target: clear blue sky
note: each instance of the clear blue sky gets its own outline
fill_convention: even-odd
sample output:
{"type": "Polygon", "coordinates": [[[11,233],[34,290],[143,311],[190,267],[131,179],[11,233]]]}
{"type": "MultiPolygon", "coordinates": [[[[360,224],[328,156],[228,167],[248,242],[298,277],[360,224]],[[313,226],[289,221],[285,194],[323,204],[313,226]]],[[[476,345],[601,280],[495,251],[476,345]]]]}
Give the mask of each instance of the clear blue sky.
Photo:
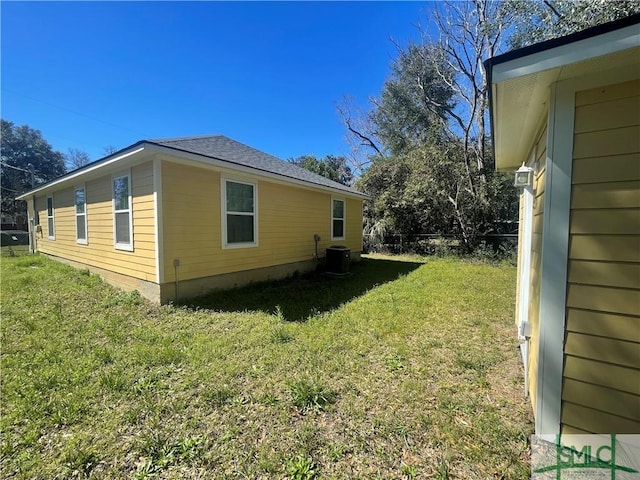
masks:
{"type": "Polygon", "coordinates": [[[88,152],[92,160],[102,157],[106,145],[122,148],[143,139],[220,133],[285,159],[306,154],[348,154],[344,128],[334,106],[345,95],[353,96],[363,106],[369,96],[379,94],[396,50],[389,37],[403,44],[418,37],[414,24],[427,21],[429,3],[413,2],[74,2],[17,3],[1,1],[1,118],[40,130],[55,149],[65,153],[72,147],[88,152]]]}

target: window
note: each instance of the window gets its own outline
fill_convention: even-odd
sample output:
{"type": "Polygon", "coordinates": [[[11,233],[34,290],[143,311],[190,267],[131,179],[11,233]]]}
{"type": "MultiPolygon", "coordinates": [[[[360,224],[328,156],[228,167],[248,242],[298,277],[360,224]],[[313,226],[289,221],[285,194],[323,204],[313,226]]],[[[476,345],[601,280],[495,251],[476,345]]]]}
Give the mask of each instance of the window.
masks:
{"type": "Polygon", "coordinates": [[[75,206],[76,228],[76,237],[77,243],[83,244],[87,244],[87,230],[86,207],[85,187],[81,187],[75,189],[75,206]]]}
{"type": "Polygon", "coordinates": [[[345,240],[345,201],[338,199],[332,199],[332,240],[345,240]]]}
{"type": "Polygon", "coordinates": [[[113,194],[114,216],[115,245],[116,249],[133,250],[132,233],[131,189],[130,182],[130,175],[127,174],[113,178],[113,194]]]}
{"type": "Polygon", "coordinates": [[[223,243],[225,247],[253,246],[257,245],[256,234],[256,185],[251,183],[224,180],[223,199],[225,210],[223,221],[225,222],[225,227],[223,231],[224,238],[223,243]]]}
{"type": "Polygon", "coordinates": [[[54,221],[54,215],[53,196],[49,196],[47,199],[47,216],[48,238],[52,240],[56,239],[55,238],[54,221]]]}

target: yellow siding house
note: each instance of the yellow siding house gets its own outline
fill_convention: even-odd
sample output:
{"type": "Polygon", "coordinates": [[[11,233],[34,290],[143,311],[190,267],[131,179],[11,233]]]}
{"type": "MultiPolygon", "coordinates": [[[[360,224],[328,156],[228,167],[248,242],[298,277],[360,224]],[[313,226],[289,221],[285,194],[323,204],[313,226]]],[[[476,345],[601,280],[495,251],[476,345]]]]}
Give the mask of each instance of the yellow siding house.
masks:
{"type": "Polygon", "coordinates": [[[19,198],[27,201],[33,250],[69,264],[94,271],[116,286],[138,290],[146,297],[162,303],[205,293],[216,288],[228,288],[256,281],[281,278],[293,273],[314,269],[322,259],[326,246],[341,245],[350,248],[352,260],[358,260],[362,249],[362,203],[366,195],[223,136],[218,135],[141,141],[24,194],[19,198]]]}
{"type": "Polygon", "coordinates": [[[516,185],[521,185],[516,323],[524,360],[526,389],[531,398],[537,434],[640,433],[640,16],[634,16],[498,56],[485,62],[491,83],[491,112],[497,169],[518,172],[516,185]]]}

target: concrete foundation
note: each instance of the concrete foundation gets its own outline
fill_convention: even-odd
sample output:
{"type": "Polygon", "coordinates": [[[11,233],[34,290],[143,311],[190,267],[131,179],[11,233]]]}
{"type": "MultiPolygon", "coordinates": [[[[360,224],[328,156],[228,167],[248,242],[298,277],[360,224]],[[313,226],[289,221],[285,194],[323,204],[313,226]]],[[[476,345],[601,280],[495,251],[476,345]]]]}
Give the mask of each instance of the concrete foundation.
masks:
{"type": "MultiPolygon", "coordinates": [[[[205,277],[193,279],[179,280],[175,282],[159,284],[114,272],[82,263],[51,255],[43,254],[57,261],[81,269],[87,269],[92,273],[100,275],[107,283],[127,291],[137,290],[144,297],[153,302],[165,304],[176,300],[183,301],[216,290],[226,290],[258,282],[283,279],[295,273],[303,273],[312,271],[319,265],[315,259],[298,262],[205,277]]],[[[351,261],[360,261],[360,252],[351,252],[351,261]]]]}

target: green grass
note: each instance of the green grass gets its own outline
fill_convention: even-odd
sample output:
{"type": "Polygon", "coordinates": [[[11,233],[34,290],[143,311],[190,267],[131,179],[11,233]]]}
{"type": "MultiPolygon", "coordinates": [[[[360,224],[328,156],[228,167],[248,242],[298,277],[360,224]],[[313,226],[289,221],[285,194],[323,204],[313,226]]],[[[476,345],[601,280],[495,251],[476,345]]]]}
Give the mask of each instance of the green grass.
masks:
{"type": "Polygon", "coordinates": [[[87,271],[76,270],[36,255],[2,259],[1,415],[0,478],[132,478],[214,479],[257,478],[382,478],[528,478],[528,437],[532,429],[522,383],[512,320],[515,272],[512,266],[415,257],[370,257],[353,266],[351,277],[334,280],[311,274],[198,299],[189,306],[153,306],[138,295],[115,290],[87,271]]]}
{"type": "Polygon", "coordinates": [[[29,254],[29,245],[19,245],[15,246],[4,246],[0,247],[0,257],[13,257],[25,255],[29,254]]]}

